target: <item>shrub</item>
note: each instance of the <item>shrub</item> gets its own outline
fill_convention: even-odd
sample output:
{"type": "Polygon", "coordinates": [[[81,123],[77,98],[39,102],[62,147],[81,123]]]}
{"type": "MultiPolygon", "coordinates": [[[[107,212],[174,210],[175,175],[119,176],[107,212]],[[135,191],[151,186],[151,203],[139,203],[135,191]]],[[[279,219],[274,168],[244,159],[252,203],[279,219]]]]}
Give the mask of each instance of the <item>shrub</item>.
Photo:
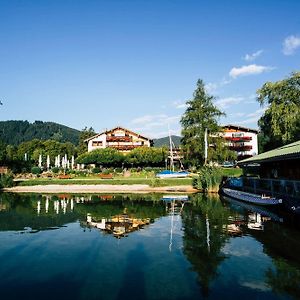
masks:
{"type": "Polygon", "coordinates": [[[98,167],[96,167],[92,169],[92,173],[97,174],[101,172],[101,169],[98,167]]]}
{"type": "Polygon", "coordinates": [[[159,178],[155,178],[151,179],[149,186],[150,185],[152,187],[157,187],[162,186],[162,184],[159,178]]]}
{"type": "Polygon", "coordinates": [[[13,175],[11,174],[1,174],[0,177],[0,189],[3,188],[8,187],[12,187],[14,183],[13,180],[13,175]]]}
{"type": "Polygon", "coordinates": [[[152,167],[146,167],[143,169],[147,172],[149,172],[153,171],[153,168],[152,167]]]}
{"type": "Polygon", "coordinates": [[[204,192],[217,192],[219,191],[219,187],[221,183],[222,179],[222,173],[220,169],[215,167],[203,167],[198,173],[198,177],[194,178],[193,182],[193,186],[197,189],[198,189],[204,192]]]}
{"type": "Polygon", "coordinates": [[[107,175],[111,173],[111,170],[109,169],[104,169],[103,171],[102,169],[102,174],[107,175]]]}
{"type": "Polygon", "coordinates": [[[54,167],[50,170],[55,174],[57,174],[58,173],[60,169],[58,167],[54,167]]]}
{"type": "Polygon", "coordinates": [[[115,170],[115,173],[122,173],[123,171],[123,169],[121,168],[115,168],[114,172],[115,170]]]}
{"type": "Polygon", "coordinates": [[[41,174],[42,172],[41,168],[35,166],[31,168],[31,173],[37,175],[41,174]]]}

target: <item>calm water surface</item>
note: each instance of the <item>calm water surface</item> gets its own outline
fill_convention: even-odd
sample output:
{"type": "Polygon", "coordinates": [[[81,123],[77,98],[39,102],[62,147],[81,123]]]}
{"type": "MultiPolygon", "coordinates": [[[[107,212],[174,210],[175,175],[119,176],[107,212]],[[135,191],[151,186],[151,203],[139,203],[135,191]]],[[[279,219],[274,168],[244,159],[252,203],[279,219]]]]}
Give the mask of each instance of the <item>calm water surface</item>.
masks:
{"type": "Polygon", "coordinates": [[[243,299],[300,299],[300,231],[296,223],[286,222],[286,218],[278,213],[240,204],[229,199],[221,199],[217,196],[211,197],[200,195],[191,196],[188,202],[180,201],[162,201],[160,195],[143,195],[113,196],[109,195],[89,196],[56,195],[52,196],[38,195],[28,196],[0,194],[0,283],[1,299],[232,299],[232,297],[243,299]]]}

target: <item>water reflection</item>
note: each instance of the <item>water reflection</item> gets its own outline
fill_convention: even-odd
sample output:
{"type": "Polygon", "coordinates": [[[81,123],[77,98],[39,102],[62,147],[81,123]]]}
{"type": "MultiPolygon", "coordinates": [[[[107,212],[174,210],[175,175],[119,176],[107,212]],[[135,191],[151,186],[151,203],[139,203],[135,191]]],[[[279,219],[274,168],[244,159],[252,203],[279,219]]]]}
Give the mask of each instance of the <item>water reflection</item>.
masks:
{"type": "MultiPolygon", "coordinates": [[[[73,277],[74,283],[66,282],[65,298],[72,294],[72,299],[98,299],[100,294],[104,299],[183,299],[207,298],[216,299],[225,299],[231,297],[234,292],[238,297],[271,299],[300,298],[300,241],[298,228],[286,222],[279,212],[251,206],[229,199],[220,200],[218,195],[208,196],[200,194],[185,198],[162,197],[162,195],[20,195],[0,194],[0,257],[3,263],[0,269],[0,286],[4,296],[17,300],[21,294],[16,294],[8,287],[23,282],[45,287],[53,282],[53,278],[63,281],[73,277]],[[33,235],[11,235],[11,232],[38,233],[33,235]],[[40,274],[46,270],[42,281],[34,274],[40,274]],[[28,275],[28,268],[36,271],[28,275]],[[73,284],[77,285],[74,294],[73,284]]],[[[50,293],[44,299],[57,296],[50,293]]]]}
{"type": "Polygon", "coordinates": [[[182,218],[184,229],[183,242],[184,252],[188,259],[191,263],[194,271],[198,273],[198,278],[203,296],[207,297],[209,293],[210,285],[217,275],[217,271],[218,267],[226,257],[221,251],[228,237],[224,230],[227,226],[230,214],[230,212],[224,208],[222,204],[217,197],[208,197],[200,194],[194,197],[192,204],[189,208],[183,211],[182,218]]]}

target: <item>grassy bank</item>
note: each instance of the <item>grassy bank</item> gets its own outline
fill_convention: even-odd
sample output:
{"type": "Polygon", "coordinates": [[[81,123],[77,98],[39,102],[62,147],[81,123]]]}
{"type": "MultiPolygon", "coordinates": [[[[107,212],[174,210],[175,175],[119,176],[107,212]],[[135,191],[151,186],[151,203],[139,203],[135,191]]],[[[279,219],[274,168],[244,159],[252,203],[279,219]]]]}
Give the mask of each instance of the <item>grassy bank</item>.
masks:
{"type": "Polygon", "coordinates": [[[46,185],[67,185],[71,184],[82,185],[103,185],[107,184],[112,185],[124,185],[145,184],[151,186],[167,186],[188,185],[192,185],[192,178],[155,179],[156,178],[121,178],[107,179],[91,178],[57,179],[42,179],[36,178],[38,179],[33,179],[24,181],[19,183],[18,186],[23,186],[46,185]]]}
{"type": "MultiPolygon", "coordinates": [[[[193,185],[193,178],[180,178],[160,179],[153,177],[156,175],[153,173],[139,173],[127,178],[120,175],[115,176],[113,179],[102,179],[95,175],[95,176],[92,175],[88,177],[79,176],[74,178],[69,179],[47,178],[38,178],[21,181],[16,184],[19,186],[24,186],[47,185],[69,185],[71,184],[78,185],[125,185],[144,184],[152,187],[167,186],[193,185]]],[[[223,176],[240,176],[242,173],[242,169],[232,168],[223,168],[219,170],[223,176]]]]}

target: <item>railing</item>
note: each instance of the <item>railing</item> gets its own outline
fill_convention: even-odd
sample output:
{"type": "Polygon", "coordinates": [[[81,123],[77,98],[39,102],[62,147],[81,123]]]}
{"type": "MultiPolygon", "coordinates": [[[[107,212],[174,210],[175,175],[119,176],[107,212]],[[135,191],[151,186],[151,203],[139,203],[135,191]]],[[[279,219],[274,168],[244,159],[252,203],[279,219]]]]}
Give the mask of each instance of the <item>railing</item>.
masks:
{"type": "Polygon", "coordinates": [[[243,189],[255,193],[262,193],[269,194],[272,196],[277,196],[285,198],[289,198],[300,199],[300,181],[291,180],[283,179],[269,179],[249,177],[243,177],[243,189]]]}
{"type": "Polygon", "coordinates": [[[123,151],[133,150],[133,149],[138,147],[142,147],[144,145],[109,145],[108,147],[123,151]]]}
{"type": "Polygon", "coordinates": [[[226,140],[235,141],[240,141],[238,142],[247,141],[251,141],[252,139],[252,137],[246,137],[248,136],[240,137],[234,137],[226,136],[225,138],[226,140]]]}
{"type": "Polygon", "coordinates": [[[230,151],[231,150],[240,151],[248,151],[252,149],[252,146],[250,145],[246,145],[242,146],[238,145],[233,145],[235,146],[229,146],[230,151]]]}
{"type": "Polygon", "coordinates": [[[132,142],[132,137],[128,136],[107,136],[106,139],[107,142],[132,142]]]}

